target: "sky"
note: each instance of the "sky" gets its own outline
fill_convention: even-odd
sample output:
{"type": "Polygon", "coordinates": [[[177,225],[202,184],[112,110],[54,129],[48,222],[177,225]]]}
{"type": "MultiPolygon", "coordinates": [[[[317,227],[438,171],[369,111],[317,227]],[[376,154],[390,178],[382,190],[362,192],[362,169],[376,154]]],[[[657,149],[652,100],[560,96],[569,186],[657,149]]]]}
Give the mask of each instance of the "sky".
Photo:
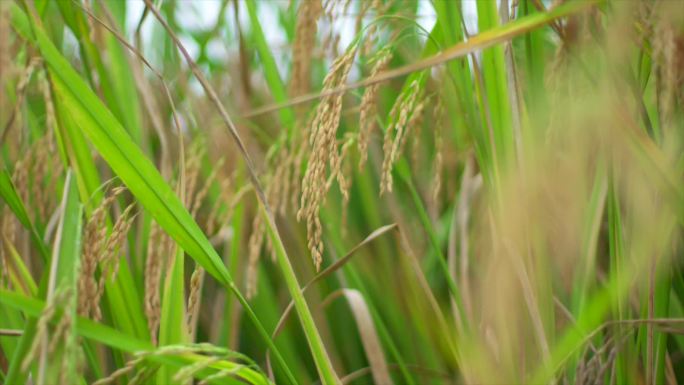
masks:
{"type": "MultiPolygon", "coordinates": [[[[192,29],[202,29],[216,24],[220,6],[220,0],[180,0],[179,5],[179,24],[184,27],[192,29]]],[[[271,6],[263,6],[259,7],[260,18],[261,24],[269,44],[273,47],[279,47],[286,44],[284,33],[280,30],[275,7],[288,7],[291,0],[273,0],[269,1],[261,0],[264,4],[268,3],[271,6]]],[[[434,25],[436,16],[430,0],[420,0],[418,13],[419,17],[417,21],[424,28],[429,31],[434,25]]],[[[338,19],[335,28],[342,33],[340,43],[342,47],[346,47],[353,38],[354,30],[354,16],[348,16],[338,19]]],[[[127,17],[127,24],[132,31],[136,25],[144,8],[144,2],[140,0],[128,0],[127,17]]],[[[463,4],[464,17],[469,31],[474,32],[476,28],[476,15],[475,0],[465,0],[463,4]]],[[[220,43],[216,42],[207,48],[209,56],[219,58],[228,54],[220,43]]],[[[143,28],[143,38],[147,43],[151,37],[152,18],[148,17],[143,28]]],[[[240,21],[242,25],[248,25],[248,17],[244,2],[240,1],[240,21]]],[[[196,54],[197,49],[191,41],[184,41],[192,54],[196,54]]],[[[232,12],[226,12],[226,16],[232,23],[232,12]]],[[[357,1],[368,1],[366,0],[353,0],[357,1]]]]}

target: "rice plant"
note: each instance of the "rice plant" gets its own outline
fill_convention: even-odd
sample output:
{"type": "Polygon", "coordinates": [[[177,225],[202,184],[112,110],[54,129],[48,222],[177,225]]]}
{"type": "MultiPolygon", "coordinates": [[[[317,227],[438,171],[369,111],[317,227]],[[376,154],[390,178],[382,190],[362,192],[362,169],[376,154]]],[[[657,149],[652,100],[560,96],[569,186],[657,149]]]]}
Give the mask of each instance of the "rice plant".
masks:
{"type": "Polygon", "coordinates": [[[197,0],[0,0],[0,383],[6,384],[462,384],[676,384],[684,381],[684,268],[681,240],[684,210],[684,4],[675,0],[197,0]]]}

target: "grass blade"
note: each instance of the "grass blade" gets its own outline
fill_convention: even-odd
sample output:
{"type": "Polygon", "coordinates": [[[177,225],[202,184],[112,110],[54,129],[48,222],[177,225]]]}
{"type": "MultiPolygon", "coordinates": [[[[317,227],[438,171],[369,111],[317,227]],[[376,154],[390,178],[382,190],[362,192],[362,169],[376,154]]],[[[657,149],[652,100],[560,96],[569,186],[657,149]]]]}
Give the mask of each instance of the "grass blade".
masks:
{"type": "Polygon", "coordinates": [[[44,261],[48,261],[49,257],[48,250],[37,230],[30,219],[24,204],[19,196],[13,183],[10,175],[7,170],[2,170],[0,173],[0,195],[4,201],[10,208],[20,222],[30,233],[32,239],[39,251],[44,261]]]}

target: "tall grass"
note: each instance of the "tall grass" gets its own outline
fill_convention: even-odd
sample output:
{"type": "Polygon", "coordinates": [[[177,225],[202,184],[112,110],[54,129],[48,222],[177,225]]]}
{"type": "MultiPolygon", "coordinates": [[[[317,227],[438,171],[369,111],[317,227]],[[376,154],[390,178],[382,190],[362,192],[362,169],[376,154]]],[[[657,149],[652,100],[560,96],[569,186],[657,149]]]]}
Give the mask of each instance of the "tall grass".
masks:
{"type": "Polygon", "coordinates": [[[678,1],[567,0],[554,3],[537,1],[383,0],[205,1],[19,0],[0,2],[0,197],[0,383],[147,383],[210,384],[237,383],[410,384],[483,383],[674,384],[684,381],[684,285],[681,242],[684,210],[684,9],[678,1]],[[217,12],[213,20],[187,21],[202,6],[217,12]]]}

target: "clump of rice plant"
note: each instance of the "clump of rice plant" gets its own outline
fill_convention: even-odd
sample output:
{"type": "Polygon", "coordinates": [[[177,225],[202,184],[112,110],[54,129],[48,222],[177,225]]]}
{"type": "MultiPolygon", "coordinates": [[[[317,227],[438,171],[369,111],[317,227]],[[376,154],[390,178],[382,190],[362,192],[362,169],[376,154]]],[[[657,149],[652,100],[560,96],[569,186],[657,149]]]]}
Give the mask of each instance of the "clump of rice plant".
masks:
{"type": "Polygon", "coordinates": [[[0,383],[195,384],[390,384],[494,383],[675,384],[684,381],[684,268],[681,260],[684,217],[684,8],[676,1],[617,0],[517,1],[295,0],[288,2],[208,0],[204,2],[80,0],[45,2],[12,0],[0,2],[0,329],[0,383]]]}

